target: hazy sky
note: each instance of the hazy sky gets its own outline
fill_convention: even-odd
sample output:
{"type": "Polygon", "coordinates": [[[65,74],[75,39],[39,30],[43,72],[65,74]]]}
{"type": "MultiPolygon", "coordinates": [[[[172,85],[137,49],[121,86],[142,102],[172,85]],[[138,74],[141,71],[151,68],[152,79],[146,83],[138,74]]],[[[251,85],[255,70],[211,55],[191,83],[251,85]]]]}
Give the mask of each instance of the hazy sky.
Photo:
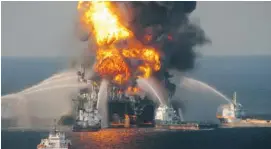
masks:
{"type": "MultiPolygon", "coordinates": [[[[1,46],[2,56],[56,56],[67,55],[67,53],[76,52],[77,48],[77,42],[74,34],[74,30],[76,23],[76,2],[2,2],[2,48],[1,46]]],[[[197,8],[192,14],[191,19],[199,22],[206,33],[212,40],[212,44],[203,48],[199,49],[203,55],[264,55],[268,54],[271,55],[271,21],[270,17],[271,11],[271,2],[198,2],[197,8]]]]}

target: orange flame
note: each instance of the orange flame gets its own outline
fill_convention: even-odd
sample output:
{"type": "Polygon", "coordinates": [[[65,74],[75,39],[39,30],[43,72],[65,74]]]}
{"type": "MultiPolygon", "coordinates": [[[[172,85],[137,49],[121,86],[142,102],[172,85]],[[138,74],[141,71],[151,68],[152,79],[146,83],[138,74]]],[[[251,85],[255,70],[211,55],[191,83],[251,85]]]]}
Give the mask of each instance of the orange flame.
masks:
{"type": "MultiPolygon", "coordinates": [[[[89,26],[92,31],[93,29],[98,45],[102,45],[111,43],[114,41],[128,38],[130,35],[129,31],[120,24],[118,20],[117,16],[112,13],[111,12],[109,8],[110,8],[110,2],[97,1],[94,1],[90,2],[85,2],[86,9],[81,19],[85,24],[89,26]]],[[[81,9],[84,2],[79,2],[78,7],[80,9],[81,9]]]]}
{"type": "Polygon", "coordinates": [[[128,87],[127,92],[128,90],[128,93],[132,94],[136,94],[140,92],[140,89],[137,87],[130,87],[132,86],[128,87]]]}
{"type": "Polygon", "coordinates": [[[131,45],[126,45],[126,48],[120,48],[116,46],[120,41],[132,39],[135,39],[133,33],[123,26],[120,22],[120,18],[112,12],[113,8],[110,2],[98,1],[84,2],[80,1],[77,8],[81,13],[81,23],[87,27],[91,31],[95,38],[98,46],[99,47],[96,53],[96,58],[95,71],[103,77],[111,77],[116,83],[120,84],[124,83],[129,80],[130,77],[135,73],[130,71],[128,64],[125,61],[130,58],[142,60],[144,62],[136,70],[142,73],[136,77],[140,77],[149,78],[153,71],[157,71],[161,68],[160,60],[160,56],[154,48],[146,47],[140,48],[143,46],[138,43],[131,45]]]}

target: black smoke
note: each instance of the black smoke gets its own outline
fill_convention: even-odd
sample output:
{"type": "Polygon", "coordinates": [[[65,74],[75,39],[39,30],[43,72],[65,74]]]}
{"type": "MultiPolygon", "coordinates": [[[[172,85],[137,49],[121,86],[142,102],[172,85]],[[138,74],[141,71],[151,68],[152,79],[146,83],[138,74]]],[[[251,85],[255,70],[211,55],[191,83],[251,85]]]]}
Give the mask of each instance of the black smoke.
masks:
{"type": "MultiPolygon", "coordinates": [[[[150,1],[152,2],[141,1],[131,2],[111,2],[113,5],[116,4],[116,9],[118,4],[122,4],[127,7],[126,12],[129,19],[124,22],[125,26],[134,33],[136,39],[146,46],[153,47],[159,51],[161,55],[161,69],[153,74],[156,79],[164,83],[163,84],[168,91],[171,97],[175,94],[176,86],[175,84],[169,81],[172,76],[169,72],[170,70],[187,71],[194,68],[194,64],[197,54],[194,47],[203,45],[209,42],[209,40],[206,36],[205,33],[201,27],[193,23],[189,20],[189,16],[196,8],[197,3],[194,1],[161,2],[150,1]],[[146,40],[146,37],[151,37],[150,40],[146,40]]],[[[186,109],[183,103],[176,100],[172,100],[171,103],[176,111],[180,107],[183,113],[184,113],[186,109]]],[[[153,109],[150,107],[150,111],[144,112],[140,118],[143,119],[153,119],[153,109]]],[[[93,38],[90,33],[87,33],[82,36],[81,40],[90,42],[93,38]]],[[[110,111],[123,115],[123,111],[114,111],[110,105],[110,111]]],[[[99,75],[95,74],[91,79],[97,80],[101,79],[99,75]]],[[[84,62],[89,65],[93,63],[86,59],[84,62]]],[[[130,85],[135,83],[135,79],[130,81],[134,83],[127,83],[130,85]]],[[[117,106],[116,109],[124,109],[117,106]]],[[[128,59],[126,63],[130,63],[128,59]]],[[[124,14],[118,14],[121,16],[124,14]]],[[[89,51],[95,51],[94,49],[89,51]]],[[[134,65],[128,65],[132,67],[134,65]]],[[[117,13],[118,11],[113,11],[117,13]]]]}
{"type": "MultiPolygon", "coordinates": [[[[187,71],[194,68],[194,64],[197,54],[194,47],[203,45],[211,41],[206,37],[206,36],[204,31],[196,24],[191,23],[189,19],[189,15],[196,9],[196,2],[194,1],[163,2],[138,2],[129,2],[130,10],[132,14],[129,28],[134,32],[135,36],[139,41],[147,46],[155,47],[161,54],[161,62],[162,66],[159,72],[154,73],[153,76],[162,81],[164,86],[169,92],[169,96],[171,97],[175,94],[176,86],[175,84],[170,82],[170,78],[173,77],[169,72],[171,70],[183,71],[187,71]],[[151,37],[151,40],[146,40],[145,36],[151,37]]],[[[186,108],[178,102],[174,108],[176,109],[177,107],[181,108],[184,113],[186,108]]]]}
{"type": "Polygon", "coordinates": [[[185,71],[193,68],[196,55],[194,50],[195,46],[199,46],[204,44],[209,41],[206,37],[204,32],[198,25],[192,24],[189,20],[189,14],[196,9],[196,2],[194,1],[163,2],[157,2],[153,1],[149,2],[138,2],[130,2],[132,9],[133,18],[130,23],[130,27],[133,32],[137,38],[142,43],[155,47],[160,50],[162,55],[163,65],[164,69],[160,69],[163,71],[170,69],[175,69],[181,71],[185,71]],[[145,41],[144,37],[148,34],[152,36],[152,41],[145,41]]]}
{"type": "MultiPolygon", "coordinates": [[[[198,25],[194,24],[189,20],[189,16],[196,8],[197,3],[194,1],[159,2],[151,1],[132,1],[130,2],[110,2],[118,8],[119,4],[123,5],[127,8],[125,12],[121,12],[129,14],[129,19],[122,23],[134,33],[136,39],[146,46],[154,47],[160,52],[161,56],[161,69],[153,74],[157,79],[163,81],[166,88],[172,92],[171,94],[174,94],[176,86],[170,82],[168,78],[173,77],[169,74],[169,70],[186,71],[194,68],[194,64],[197,54],[194,47],[203,45],[209,42],[208,38],[206,36],[204,31],[198,25]],[[148,36],[152,37],[148,40],[146,40],[147,35],[148,36]]],[[[84,42],[86,39],[91,40],[88,38],[84,38],[84,42]]],[[[113,11],[117,13],[121,11],[113,11]]],[[[89,33],[84,35],[90,35],[89,33]]],[[[129,63],[129,60],[126,61],[129,63]]]]}

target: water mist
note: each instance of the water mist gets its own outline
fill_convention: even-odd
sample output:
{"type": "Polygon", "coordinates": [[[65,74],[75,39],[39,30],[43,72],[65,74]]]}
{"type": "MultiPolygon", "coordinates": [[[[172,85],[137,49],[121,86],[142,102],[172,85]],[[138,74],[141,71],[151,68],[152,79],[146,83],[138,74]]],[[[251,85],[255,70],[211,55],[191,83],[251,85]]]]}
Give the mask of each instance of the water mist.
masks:
{"type": "Polygon", "coordinates": [[[97,107],[98,111],[102,118],[101,123],[101,127],[103,128],[107,128],[108,126],[108,92],[107,94],[108,84],[109,84],[107,80],[103,79],[100,86],[99,90],[98,95],[97,107]]]}

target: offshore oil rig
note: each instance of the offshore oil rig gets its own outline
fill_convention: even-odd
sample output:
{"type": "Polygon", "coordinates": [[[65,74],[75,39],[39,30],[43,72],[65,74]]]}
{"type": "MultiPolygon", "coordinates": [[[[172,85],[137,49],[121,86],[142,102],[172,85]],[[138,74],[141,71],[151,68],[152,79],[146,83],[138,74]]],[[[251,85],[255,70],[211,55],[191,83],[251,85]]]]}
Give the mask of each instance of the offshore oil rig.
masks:
{"type": "MultiPolygon", "coordinates": [[[[157,104],[147,96],[145,92],[141,91],[137,88],[128,87],[128,89],[124,89],[113,83],[109,83],[107,87],[107,102],[108,106],[107,115],[109,115],[108,120],[108,127],[113,128],[138,127],[153,127],[165,129],[180,129],[189,130],[210,129],[227,126],[236,127],[243,127],[247,126],[264,127],[271,127],[271,121],[264,120],[250,119],[247,118],[244,112],[243,106],[238,102],[237,104],[236,93],[234,93],[231,103],[218,107],[217,116],[221,123],[219,124],[200,122],[190,122],[182,120],[182,112],[178,109],[174,109],[170,103],[171,96],[169,96],[168,104],[162,105],[157,104]]],[[[73,100],[74,104],[74,114],[75,120],[73,126],[73,131],[96,131],[101,129],[103,117],[100,114],[98,108],[99,101],[98,96],[101,84],[101,80],[94,78],[90,79],[86,79],[84,66],[77,74],[79,82],[88,83],[87,87],[81,89],[73,100]]]]}
{"type": "MultiPolygon", "coordinates": [[[[183,121],[182,117],[182,113],[179,109],[175,109],[171,106],[170,101],[171,96],[169,94],[168,104],[164,105],[160,105],[156,104],[153,100],[149,99],[145,92],[141,91],[136,88],[129,88],[125,90],[118,86],[110,82],[107,88],[108,108],[108,116],[109,126],[107,127],[114,128],[137,127],[152,127],[170,129],[184,129],[195,130],[203,128],[214,128],[218,125],[195,122],[189,122],[183,121]]],[[[101,124],[102,118],[98,111],[98,104],[99,102],[98,95],[101,84],[100,85],[100,80],[96,81],[93,79],[85,79],[85,70],[83,67],[82,70],[78,72],[78,81],[83,82],[88,84],[89,87],[81,89],[75,99],[73,99],[75,107],[74,115],[76,118],[75,122],[73,126],[73,131],[95,131],[101,129],[101,124]]]]}
{"type": "MultiPolygon", "coordinates": [[[[154,126],[154,113],[155,105],[153,101],[149,99],[143,92],[139,94],[139,89],[130,87],[128,89],[124,90],[120,87],[110,82],[107,88],[108,103],[109,127],[118,128],[118,127],[147,126],[154,126]]],[[[88,84],[87,88],[80,89],[77,96],[73,100],[74,105],[74,109],[73,116],[75,117],[75,121],[73,127],[73,131],[95,131],[101,129],[101,124],[102,118],[98,111],[98,98],[99,90],[101,85],[100,80],[90,79],[86,79],[85,74],[85,69],[82,65],[80,70],[77,73],[79,82],[88,84]]]]}

